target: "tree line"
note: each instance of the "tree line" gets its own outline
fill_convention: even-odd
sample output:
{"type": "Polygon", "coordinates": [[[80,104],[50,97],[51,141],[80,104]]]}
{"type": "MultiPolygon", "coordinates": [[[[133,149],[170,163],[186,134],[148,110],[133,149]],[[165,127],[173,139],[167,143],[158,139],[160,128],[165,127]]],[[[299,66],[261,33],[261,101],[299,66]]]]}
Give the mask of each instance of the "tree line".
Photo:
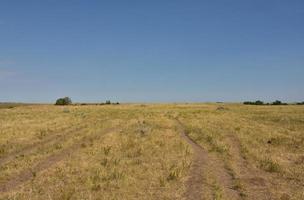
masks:
{"type": "MultiPolygon", "coordinates": [[[[55,105],[71,105],[73,104],[71,98],[69,97],[62,97],[64,98],[60,98],[56,100],[55,105]]],[[[79,103],[74,105],[115,105],[113,104],[117,105],[120,103],[118,102],[113,103],[109,100],[108,100],[104,103],[79,103]]]]}
{"type": "MultiPolygon", "coordinates": [[[[278,100],[275,101],[270,103],[264,103],[263,101],[259,100],[255,101],[246,101],[242,103],[245,105],[289,105],[286,103],[282,102],[278,100]]],[[[63,97],[65,98],[60,98],[56,100],[55,105],[71,105],[72,103],[72,101],[70,97],[63,97]]],[[[119,102],[113,103],[109,100],[108,99],[105,103],[101,103],[95,104],[94,105],[104,105],[119,104],[119,102]]],[[[294,104],[298,105],[304,105],[304,100],[303,102],[298,102],[294,104]]],[[[93,105],[93,104],[86,103],[82,103],[78,105],[93,105]]]]}
{"type": "MultiPolygon", "coordinates": [[[[262,101],[259,100],[255,101],[246,101],[242,103],[245,105],[288,105],[288,103],[285,103],[278,100],[275,101],[270,103],[265,103],[262,101]]],[[[294,104],[298,105],[304,105],[304,100],[303,102],[298,102],[294,104]]]]}

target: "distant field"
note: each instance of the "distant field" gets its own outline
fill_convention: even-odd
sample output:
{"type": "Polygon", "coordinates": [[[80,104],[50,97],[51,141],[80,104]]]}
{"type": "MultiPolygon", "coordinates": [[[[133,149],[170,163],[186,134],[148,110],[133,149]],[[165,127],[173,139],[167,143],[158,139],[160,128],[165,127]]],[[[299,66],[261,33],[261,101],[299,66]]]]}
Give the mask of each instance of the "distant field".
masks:
{"type": "Polygon", "coordinates": [[[61,106],[46,105],[4,106],[0,104],[0,163],[0,199],[228,199],[256,199],[304,199],[304,106],[257,106],[233,104],[185,104],[109,105],[61,106]]]}
{"type": "Polygon", "coordinates": [[[15,103],[0,103],[0,109],[8,109],[20,106],[23,106],[27,104],[15,103]]]}

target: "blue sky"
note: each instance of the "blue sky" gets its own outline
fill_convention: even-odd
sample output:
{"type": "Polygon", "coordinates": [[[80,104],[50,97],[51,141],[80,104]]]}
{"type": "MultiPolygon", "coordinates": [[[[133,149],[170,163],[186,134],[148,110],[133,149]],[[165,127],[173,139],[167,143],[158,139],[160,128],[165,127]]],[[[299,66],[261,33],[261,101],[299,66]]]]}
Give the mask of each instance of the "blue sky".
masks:
{"type": "Polygon", "coordinates": [[[60,0],[28,1],[4,0],[0,2],[0,101],[45,102],[53,102],[58,97],[69,96],[76,102],[94,102],[108,100],[127,102],[189,102],[262,100],[269,101],[277,99],[285,101],[304,101],[304,0],[298,0],[220,0],[161,0],[114,1],[90,0],[86,1],[76,0],[66,1],[60,0]]]}

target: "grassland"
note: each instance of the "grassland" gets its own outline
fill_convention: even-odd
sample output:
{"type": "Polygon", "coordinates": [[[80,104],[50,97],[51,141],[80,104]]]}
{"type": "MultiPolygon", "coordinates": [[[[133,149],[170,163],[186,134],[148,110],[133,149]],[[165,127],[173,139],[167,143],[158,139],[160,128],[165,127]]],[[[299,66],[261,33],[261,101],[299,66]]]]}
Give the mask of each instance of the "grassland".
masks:
{"type": "Polygon", "coordinates": [[[304,106],[248,106],[236,104],[198,104],[132,105],[98,105],[73,106],[33,105],[13,107],[4,107],[0,112],[0,199],[304,199],[304,106]]]}

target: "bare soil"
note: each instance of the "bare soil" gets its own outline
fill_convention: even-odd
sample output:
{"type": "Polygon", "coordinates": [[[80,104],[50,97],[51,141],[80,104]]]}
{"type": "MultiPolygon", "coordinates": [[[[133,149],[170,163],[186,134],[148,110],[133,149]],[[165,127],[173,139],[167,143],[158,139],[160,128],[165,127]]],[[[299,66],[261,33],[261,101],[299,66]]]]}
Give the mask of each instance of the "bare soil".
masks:
{"type": "Polygon", "coordinates": [[[243,187],[243,191],[246,195],[246,199],[250,199],[254,200],[256,199],[263,200],[267,200],[274,199],[269,188],[270,188],[270,184],[268,181],[267,177],[268,175],[263,171],[257,168],[255,168],[251,165],[248,162],[243,156],[241,152],[241,145],[240,141],[234,134],[230,134],[227,138],[228,142],[230,145],[230,152],[232,155],[232,161],[235,165],[235,169],[237,170],[237,175],[239,180],[243,187]]]}
{"type": "Polygon", "coordinates": [[[189,177],[186,183],[186,191],[183,198],[190,200],[195,200],[215,198],[214,194],[211,194],[214,189],[212,185],[207,182],[207,173],[211,172],[222,190],[223,196],[226,199],[241,199],[239,191],[233,189],[233,178],[225,167],[222,161],[212,155],[209,155],[207,151],[188,136],[182,123],[176,118],[176,123],[180,132],[181,136],[192,148],[194,152],[194,156],[192,165],[190,170],[189,177]],[[213,196],[212,198],[210,194],[213,196]]]}

